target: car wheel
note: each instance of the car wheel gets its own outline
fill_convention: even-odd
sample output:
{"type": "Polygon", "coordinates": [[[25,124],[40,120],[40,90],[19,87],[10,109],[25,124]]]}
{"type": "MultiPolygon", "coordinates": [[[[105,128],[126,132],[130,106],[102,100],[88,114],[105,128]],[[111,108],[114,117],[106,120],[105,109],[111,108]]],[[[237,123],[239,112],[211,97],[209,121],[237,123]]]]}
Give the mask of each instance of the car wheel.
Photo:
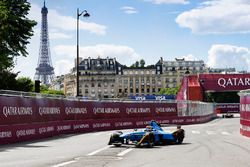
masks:
{"type": "Polygon", "coordinates": [[[175,139],[175,143],[177,144],[181,144],[183,141],[185,134],[183,133],[185,133],[183,129],[179,129],[179,130],[173,133],[173,135],[175,139]]]}
{"type": "Polygon", "coordinates": [[[111,133],[110,139],[108,145],[110,145],[114,143],[116,143],[113,145],[118,145],[119,142],[121,146],[122,142],[123,144],[123,141],[121,137],[119,136],[123,133],[121,132],[116,132],[112,134],[111,133]]]}

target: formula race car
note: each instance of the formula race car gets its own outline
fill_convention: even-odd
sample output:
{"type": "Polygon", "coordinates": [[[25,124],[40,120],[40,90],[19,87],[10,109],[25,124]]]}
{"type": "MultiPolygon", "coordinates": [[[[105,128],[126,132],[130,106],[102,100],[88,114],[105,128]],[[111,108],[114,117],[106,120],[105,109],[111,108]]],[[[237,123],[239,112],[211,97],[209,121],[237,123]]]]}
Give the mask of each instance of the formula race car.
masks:
{"type": "Polygon", "coordinates": [[[222,118],[233,118],[235,116],[231,113],[225,113],[227,114],[222,114],[222,118]]]}
{"type": "Polygon", "coordinates": [[[160,124],[159,124],[155,121],[151,121],[150,123],[144,130],[140,131],[135,130],[135,131],[127,133],[124,133],[120,131],[118,131],[114,133],[110,136],[109,145],[121,146],[123,144],[135,144],[136,147],[144,147],[142,146],[152,147],[155,145],[177,144],[178,144],[182,143],[185,136],[185,131],[178,125],[176,129],[174,131],[170,132],[165,132],[162,128],[160,124]]]}

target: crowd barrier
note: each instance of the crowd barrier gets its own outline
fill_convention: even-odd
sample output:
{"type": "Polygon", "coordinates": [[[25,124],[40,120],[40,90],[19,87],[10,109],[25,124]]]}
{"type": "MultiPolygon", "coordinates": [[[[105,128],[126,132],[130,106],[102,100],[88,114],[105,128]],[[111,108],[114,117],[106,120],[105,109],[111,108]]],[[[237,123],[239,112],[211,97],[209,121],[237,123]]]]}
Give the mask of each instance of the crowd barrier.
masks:
{"type": "Polygon", "coordinates": [[[250,90],[243,90],[245,91],[240,91],[239,96],[240,94],[240,125],[241,123],[240,128],[240,133],[245,136],[250,137],[250,90]]]}
{"type": "Polygon", "coordinates": [[[160,123],[169,124],[191,124],[208,122],[216,116],[213,104],[199,102],[173,101],[91,101],[87,101],[76,99],[67,99],[39,97],[12,96],[0,95],[0,144],[10,143],[38,139],[71,133],[80,133],[97,131],[122,129],[129,128],[143,128],[148,124],[150,120],[155,120],[160,123]]]}

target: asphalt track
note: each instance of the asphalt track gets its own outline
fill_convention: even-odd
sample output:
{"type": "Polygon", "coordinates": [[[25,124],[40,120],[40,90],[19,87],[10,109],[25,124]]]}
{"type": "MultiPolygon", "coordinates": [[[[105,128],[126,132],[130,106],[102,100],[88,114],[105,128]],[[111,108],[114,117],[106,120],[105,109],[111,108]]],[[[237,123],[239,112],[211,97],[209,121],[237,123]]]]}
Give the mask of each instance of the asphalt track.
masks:
{"type": "MultiPolygon", "coordinates": [[[[219,118],[204,124],[191,125],[183,126],[186,132],[186,136],[182,145],[155,146],[154,148],[136,148],[132,145],[119,147],[109,146],[107,145],[109,137],[112,131],[101,132],[73,135],[65,135],[58,137],[38,141],[0,146],[0,167],[101,167],[157,167],[165,166],[180,167],[229,167],[250,167],[250,162],[249,158],[250,154],[250,138],[242,136],[239,132],[240,126],[239,117],[226,119],[219,118]]],[[[169,128],[163,128],[167,130],[169,128]]]]}

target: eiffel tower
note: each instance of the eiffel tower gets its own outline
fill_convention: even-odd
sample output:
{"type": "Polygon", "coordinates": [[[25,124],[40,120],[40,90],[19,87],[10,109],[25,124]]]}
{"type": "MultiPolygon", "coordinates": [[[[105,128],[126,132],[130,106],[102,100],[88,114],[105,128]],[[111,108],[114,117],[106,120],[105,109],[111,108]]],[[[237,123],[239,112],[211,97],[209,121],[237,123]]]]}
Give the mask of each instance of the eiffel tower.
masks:
{"type": "Polygon", "coordinates": [[[48,10],[46,6],[45,7],[45,2],[44,0],[44,5],[41,11],[42,17],[41,29],[40,40],[40,48],[39,52],[38,65],[36,69],[35,77],[33,78],[36,80],[38,80],[42,83],[40,84],[50,85],[52,82],[54,78],[54,69],[52,65],[52,61],[51,61],[49,44],[48,27],[48,23],[47,18],[48,10]]]}

